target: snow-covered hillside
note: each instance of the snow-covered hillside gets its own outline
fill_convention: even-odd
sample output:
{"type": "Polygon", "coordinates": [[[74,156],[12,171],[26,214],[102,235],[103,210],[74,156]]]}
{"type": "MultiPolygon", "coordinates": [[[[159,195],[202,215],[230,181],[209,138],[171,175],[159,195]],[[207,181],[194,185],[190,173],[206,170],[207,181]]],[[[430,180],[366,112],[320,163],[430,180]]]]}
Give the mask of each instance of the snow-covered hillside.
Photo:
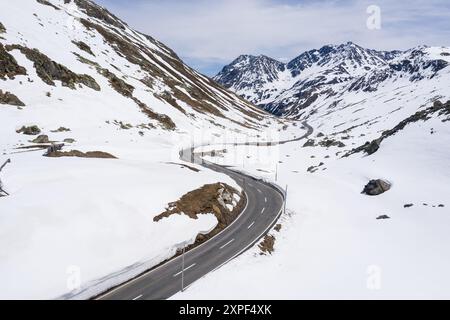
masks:
{"type": "Polygon", "coordinates": [[[277,120],[185,65],[174,52],[155,39],[130,29],[125,23],[104,9],[87,0],[32,0],[14,1],[0,0],[0,165],[8,159],[12,160],[0,174],[4,189],[11,195],[0,198],[0,280],[2,284],[0,298],[51,298],[79,293],[75,279],[79,279],[85,297],[125,280],[171,256],[182,243],[193,242],[199,233],[210,231],[218,223],[214,215],[203,214],[197,221],[180,214],[154,223],[153,218],[163,212],[168,203],[175,201],[188,192],[210,183],[222,182],[241,190],[234,182],[226,176],[208,171],[194,165],[186,166],[178,159],[180,147],[220,138],[232,141],[261,134],[261,130],[279,124],[277,120]],[[49,157],[42,156],[52,143],[65,143],[63,149],[49,157]]]}

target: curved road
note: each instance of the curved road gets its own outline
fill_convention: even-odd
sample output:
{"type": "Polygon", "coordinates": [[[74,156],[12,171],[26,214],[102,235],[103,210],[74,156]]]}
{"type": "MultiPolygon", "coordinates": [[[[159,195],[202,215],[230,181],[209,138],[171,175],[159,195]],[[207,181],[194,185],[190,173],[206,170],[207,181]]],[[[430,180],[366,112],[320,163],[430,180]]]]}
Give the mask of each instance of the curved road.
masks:
{"type": "MultiPolygon", "coordinates": [[[[266,182],[256,179],[239,172],[205,161],[195,154],[193,148],[180,152],[180,160],[199,163],[204,167],[227,175],[236,181],[243,189],[247,197],[247,205],[241,214],[237,217],[233,223],[220,233],[201,245],[192,249],[184,254],[184,288],[191,284],[239,255],[255,244],[268,233],[275,224],[282,212],[284,203],[284,193],[275,186],[266,182]]],[[[117,300],[156,300],[167,299],[181,290],[182,284],[182,276],[181,272],[183,256],[180,255],[157,267],[121,285],[98,297],[98,299],[117,300]]],[[[314,130],[306,122],[302,124],[309,131],[301,137],[289,140],[272,143],[257,144],[261,146],[282,144],[307,138],[314,130]]],[[[255,143],[250,143],[246,145],[258,145],[255,143]]]]}

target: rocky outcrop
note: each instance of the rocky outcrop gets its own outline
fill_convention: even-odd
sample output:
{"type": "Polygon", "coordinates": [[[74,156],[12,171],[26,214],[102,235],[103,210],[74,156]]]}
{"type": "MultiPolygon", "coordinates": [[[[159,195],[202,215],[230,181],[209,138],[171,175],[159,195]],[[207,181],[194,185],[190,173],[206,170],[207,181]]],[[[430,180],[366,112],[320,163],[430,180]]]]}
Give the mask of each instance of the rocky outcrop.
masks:
{"type": "Polygon", "coordinates": [[[61,10],[60,8],[54,5],[48,1],[46,0],[35,0],[39,3],[43,5],[49,6],[50,7],[58,11],[61,10]]]}
{"type": "Polygon", "coordinates": [[[384,131],[380,137],[370,142],[366,142],[365,144],[354,149],[347,153],[342,157],[347,157],[353,154],[361,152],[365,152],[367,155],[371,155],[378,151],[380,147],[383,140],[396,134],[402,130],[408,125],[420,121],[426,121],[430,119],[432,114],[436,113],[441,117],[448,116],[442,119],[443,122],[450,121],[450,101],[447,101],[445,104],[439,101],[435,101],[432,107],[422,110],[417,112],[411,116],[402,121],[392,129],[384,131]]]}
{"type": "Polygon", "coordinates": [[[364,188],[362,192],[364,194],[372,196],[376,196],[382,194],[387,191],[390,190],[392,185],[388,181],[380,179],[376,179],[378,180],[371,180],[364,188]]]}
{"type": "Polygon", "coordinates": [[[50,141],[49,142],[49,137],[46,135],[39,135],[39,136],[32,141],[31,141],[32,143],[41,144],[49,143],[50,141]]]}
{"type": "Polygon", "coordinates": [[[20,133],[27,135],[37,135],[41,133],[41,132],[40,128],[36,125],[31,125],[33,126],[24,126],[20,129],[15,132],[20,133]]]}
{"type": "Polygon", "coordinates": [[[15,95],[9,92],[3,92],[0,88],[0,104],[3,104],[17,106],[25,106],[25,104],[15,95]]]}
{"type": "Polygon", "coordinates": [[[48,157],[56,158],[67,157],[90,158],[105,159],[117,159],[116,157],[108,153],[100,151],[96,151],[82,152],[77,150],[74,150],[65,152],[61,151],[48,152],[45,156],[48,157]]]}
{"type": "Polygon", "coordinates": [[[89,45],[82,41],[72,41],[72,43],[76,45],[79,49],[84,51],[93,56],[95,56],[95,55],[92,51],[89,45]]]}
{"type": "Polygon", "coordinates": [[[55,81],[61,81],[63,86],[75,89],[77,84],[82,84],[96,91],[100,91],[100,87],[95,80],[95,79],[88,75],[84,74],[77,74],[73,72],[66,67],[52,60],[47,56],[36,49],[32,49],[19,45],[12,45],[5,48],[9,51],[14,50],[18,50],[24,54],[29,60],[33,62],[38,76],[40,77],[42,81],[51,86],[55,86],[55,81]]]}
{"type": "Polygon", "coordinates": [[[6,31],[6,29],[2,23],[0,21],[0,34],[7,32],[6,31]]]}
{"type": "Polygon", "coordinates": [[[27,73],[25,68],[19,65],[14,57],[10,54],[8,52],[4,46],[0,42],[0,79],[4,80],[8,78],[14,80],[15,76],[22,75],[26,75],[27,73]]]}

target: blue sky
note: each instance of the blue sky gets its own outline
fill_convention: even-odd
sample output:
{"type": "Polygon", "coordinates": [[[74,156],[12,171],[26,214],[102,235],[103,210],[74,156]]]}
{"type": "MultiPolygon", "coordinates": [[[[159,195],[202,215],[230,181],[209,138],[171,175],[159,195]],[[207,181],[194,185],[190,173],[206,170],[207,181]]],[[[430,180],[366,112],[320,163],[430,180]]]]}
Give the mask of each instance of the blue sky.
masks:
{"type": "Polygon", "coordinates": [[[225,65],[241,54],[264,54],[280,60],[288,61],[306,50],[320,47],[326,44],[337,44],[351,41],[368,48],[387,50],[411,48],[423,44],[435,46],[450,46],[450,0],[383,0],[379,1],[355,0],[324,0],[320,1],[306,0],[95,0],[100,4],[105,6],[133,27],[160,40],[176,51],[185,62],[201,72],[210,76],[215,74],[225,65]],[[367,24],[368,14],[367,9],[371,4],[380,7],[381,29],[368,29],[367,24]]]}

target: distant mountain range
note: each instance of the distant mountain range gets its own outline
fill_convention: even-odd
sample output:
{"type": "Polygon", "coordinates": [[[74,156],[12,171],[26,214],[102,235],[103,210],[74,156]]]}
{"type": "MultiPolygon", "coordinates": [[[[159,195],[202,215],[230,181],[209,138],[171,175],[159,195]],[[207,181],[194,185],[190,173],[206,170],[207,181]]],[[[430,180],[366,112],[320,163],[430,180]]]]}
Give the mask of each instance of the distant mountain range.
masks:
{"type": "Polygon", "coordinates": [[[263,55],[258,56],[241,55],[213,78],[227,88],[274,114],[295,117],[304,114],[302,110],[309,106],[324,100],[337,102],[350,92],[375,92],[381,87],[405,80],[410,83],[420,83],[424,80],[433,78],[440,73],[449,73],[450,48],[421,46],[405,51],[378,51],[364,48],[351,42],[339,45],[328,45],[316,50],[311,50],[303,53],[288,63],[283,63],[263,55]]]}

